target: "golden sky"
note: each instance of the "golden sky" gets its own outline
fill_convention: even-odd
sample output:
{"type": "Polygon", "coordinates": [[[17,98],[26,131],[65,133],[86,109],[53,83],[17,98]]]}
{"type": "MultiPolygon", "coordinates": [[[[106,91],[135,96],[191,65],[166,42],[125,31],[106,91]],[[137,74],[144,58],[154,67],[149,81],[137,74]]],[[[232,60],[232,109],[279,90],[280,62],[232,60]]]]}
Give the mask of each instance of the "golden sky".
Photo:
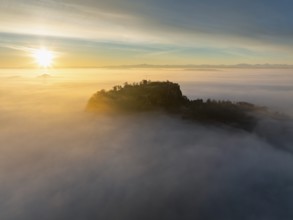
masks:
{"type": "Polygon", "coordinates": [[[291,31],[293,27],[291,11],[289,9],[292,3],[284,0],[278,2],[271,0],[264,2],[257,1],[253,2],[225,0],[220,2],[215,0],[199,1],[184,0],[179,2],[174,0],[150,0],[112,0],[106,1],[98,0],[94,1],[90,0],[13,0],[7,1],[0,1],[0,67],[23,67],[32,68],[37,67],[31,52],[44,46],[54,53],[53,67],[96,67],[112,65],[133,65],[145,63],[157,65],[164,64],[180,65],[189,64],[209,64],[213,65],[224,64],[229,65],[241,63],[258,64],[268,63],[273,64],[293,64],[293,35],[291,31]]]}

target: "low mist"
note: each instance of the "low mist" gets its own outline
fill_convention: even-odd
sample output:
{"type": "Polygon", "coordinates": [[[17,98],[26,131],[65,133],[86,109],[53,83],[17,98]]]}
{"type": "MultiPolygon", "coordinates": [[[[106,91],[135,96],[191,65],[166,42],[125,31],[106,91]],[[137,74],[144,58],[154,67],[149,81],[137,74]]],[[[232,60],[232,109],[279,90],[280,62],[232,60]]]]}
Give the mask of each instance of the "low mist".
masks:
{"type": "MultiPolygon", "coordinates": [[[[96,90],[111,87],[112,81],[104,81],[99,83],[70,81],[65,81],[54,79],[5,79],[0,82],[0,220],[27,220],[48,219],[63,220],[67,219],[78,220],[107,219],[111,220],[162,219],[170,220],[187,219],[212,219],[291,220],[293,216],[291,205],[293,201],[293,145],[293,121],[261,120],[255,131],[251,133],[226,127],[206,126],[171,116],[154,113],[130,115],[95,115],[84,111],[87,100],[96,90]]],[[[191,91],[188,87],[184,87],[185,91],[191,91]]]]}

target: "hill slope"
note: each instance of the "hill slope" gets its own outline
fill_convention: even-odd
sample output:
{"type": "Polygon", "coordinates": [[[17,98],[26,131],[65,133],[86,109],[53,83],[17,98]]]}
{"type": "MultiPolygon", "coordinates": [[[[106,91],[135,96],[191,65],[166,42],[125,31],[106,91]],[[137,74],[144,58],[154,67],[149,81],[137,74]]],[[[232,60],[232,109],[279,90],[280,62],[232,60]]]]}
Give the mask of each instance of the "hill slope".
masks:
{"type": "Polygon", "coordinates": [[[122,86],[114,86],[112,90],[107,91],[103,90],[99,91],[92,96],[88,102],[86,110],[90,111],[99,112],[116,112],[114,113],[128,112],[161,111],[178,115],[184,118],[204,123],[215,124],[223,124],[239,128],[250,131],[254,128],[257,123],[257,118],[254,113],[267,114],[267,108],[256,106],[252,104],[244,102],[219,101],[211,100],[203,101],[202,99],[190,100],[182,94],[180,87],[177,83],[173,83],[168,81],[164,82],[155,82],[143,80],[139,83],[130,84],[126,83],[122,86]]]}

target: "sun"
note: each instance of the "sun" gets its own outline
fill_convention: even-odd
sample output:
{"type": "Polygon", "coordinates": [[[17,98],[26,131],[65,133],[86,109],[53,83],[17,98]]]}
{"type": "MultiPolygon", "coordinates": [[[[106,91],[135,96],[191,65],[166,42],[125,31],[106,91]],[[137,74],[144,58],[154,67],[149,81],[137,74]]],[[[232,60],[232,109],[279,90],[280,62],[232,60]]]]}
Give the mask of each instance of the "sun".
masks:
{"type": "Polygon", "coordinates": [[[54,55],[53,57],[53,53],[46,48],[39,48],[41,49],[36,49],[33,53],[33,57],[34,57],[37,63],[40,67],[46,68],[52,66],[54,55]]]}

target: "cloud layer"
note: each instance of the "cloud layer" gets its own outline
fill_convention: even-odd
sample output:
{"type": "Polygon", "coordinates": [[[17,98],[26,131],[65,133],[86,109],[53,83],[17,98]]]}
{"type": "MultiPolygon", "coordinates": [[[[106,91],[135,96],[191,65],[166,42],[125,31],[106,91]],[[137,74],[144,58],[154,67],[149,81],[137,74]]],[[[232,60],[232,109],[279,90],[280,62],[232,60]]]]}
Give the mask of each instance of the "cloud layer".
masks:
{"type": "MultiPolygon", "coordinates": [[[[147,1],[142,0],[138,1],[128,0],[96,1],[88,0],[60,1],[50,0],[42,1],[32,0],[26,1],[19,0],[1,1],[0,26],[1,38],[5,38],[4,33],[16,34],[19,38],[25,38],[23,34],[35,35],[40,36],[36,42],[44,40],[45,36],[52,36],[59,37],[62,44],[66,44],[70,38],[86,40],[86,44],[90,44],[96,52],[89,50],[83,56],[103,58],[99,54],[100,46],[109,46],[101,53],[111,53],[112,63],[125,64],[135,64],[147,62],[157,64],[182,64],[187,63],[234,64],[243,62],[254,63],[285,63],[292,64],[292,26],[291,11],[292,3],[286,0],[276,2],[271,0],[264,3],[257,1],[252,2],[243,0],[235,1],[228,0],[222,1],[209,0],[204,2],[186,0],[179,2],[171,0],[147,1]],[[112,49],[117,43],[125,46],[130,49],[123,50],[127,60],[118,53],[121,60],[117,61],[112,49]],[[132,49],[145,52],[131,53],[132,49]]],[[[70,45],[76,49],[75,53],[83,49],[83,44],[70,45]]],[[[84,66],[92,65],[97,60],[93,60],[84,66]]],[[[79,59],[71,59],[72,64],[79,59]]],[[[50,42],[55,40],[47,38],[50,42]]]]}
{"type": "Polygon", "coordinates": [[[102,28],[101,32],[108,27],[117,33],[118,29],[123,30],[129,33],[133,31],[144,32],[144,34],[151,32],[175,33],[193,34],[217,34],[226,36],[238,36],[264,40],[264,34],[269,38],[280,37],[288,40],[293,37],[291,31],[292,24],[291,13],[289,9],[292,5],[290,1],[282,0],[281,2],[269,1],[265,3],[261,2],[234,1],[228,0],[220,2],[213,0],[209,0],[204,2],[185,0],[181,2],[160,0],[158,1],[146,1],[142,0],[138,1],[128,0],[119,1],[115,0],[107,1],[97,1],[87,0],[82,2],[78,0],[72,1],[40,1],[32,0],[28,1],[14,0],[8,3],[2,2],[3,9],[9,10],[17,16],[16,12],[27,15],[40,21],[46,23],[57,21],[58,17],[62,18],[62,22],[78,25],[91,25],[96,28],[102,28]]]}
{"type": "MultiPolygon", "coordinates": [[[[93,85],[88,82],[78,83],[73,80],[65,82],[53,78],[50,80],[9,78],[1,80],[0,95],[1,102],[0,117],[0,218],[4,220],[67,219],[216,219],[266,219],[270,220],[283,219],[292,219],[293,215],[291,205],[293,201],[292,146],[293,126],[291,122],[263,121],[253,134],[226,128],[205,126],[159,114],[146,114],[110,117],[87,114],[83,110],[87,96],[93,85]]],[[[106,86],[98,83],[96,88],[106,86]]]]}

